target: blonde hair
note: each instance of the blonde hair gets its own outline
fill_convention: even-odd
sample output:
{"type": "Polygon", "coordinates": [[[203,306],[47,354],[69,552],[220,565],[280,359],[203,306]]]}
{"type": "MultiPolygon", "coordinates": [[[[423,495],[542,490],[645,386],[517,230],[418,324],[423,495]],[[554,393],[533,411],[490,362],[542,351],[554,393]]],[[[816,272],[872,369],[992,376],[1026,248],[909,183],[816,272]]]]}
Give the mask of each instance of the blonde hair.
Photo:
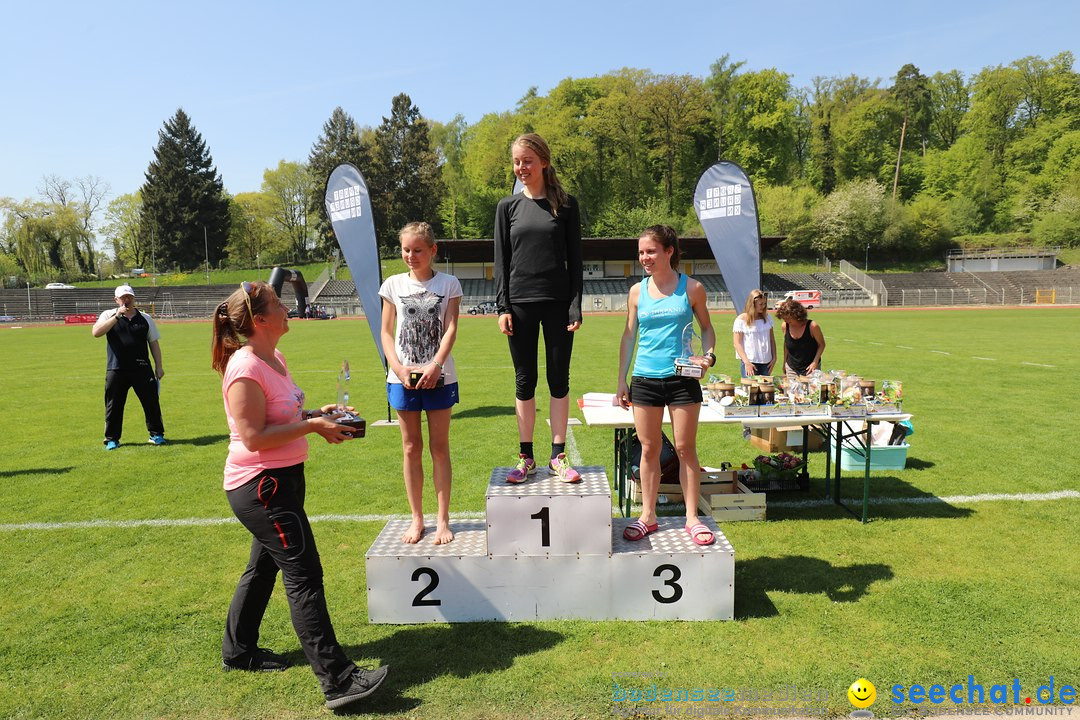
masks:
{"type": "Polygon", "coordinates": [[[768,310],[767,303],[765,308],[757,313],[754,302],[758,297],[767,298],[766,294],[761,290],[756,288],[749,293],[745,304],[743,312],[746,316],[748,322],[753,322],[759,319],[764,320],[768,314],[768,310]]]}
{"type": "Polygon", "coordinates": [[[215,309],[212,325],[212,366],[219,374],[224,375],[229,359],[244,344],[242,338],[250,337],[255,331],[254,315],[264,314],[271,303],[279,302],[277,294],[267,282],[258,281],[250,283],[252,290],[250,294],[245,293],[242,285],[215,309]]]}
{"type": "Polygon", "coordinates": [[[415,221],[406,224],[399,232],[399,242],[402,237],[406,235],[412,235],[417,236],[423,239],[429,248],[435,245],[435,238],[433,230],[429,223],[421,221],[415,221]]]}
{"type": "Polygon", "coordinates": [[[546,164],[542,173],[545,184],[545,196],[551,207],[552,216],[557,216],[559,209],[568,205],[568,197],[559,180],[551,161],[551,151],[545,140],[539,135],[535,133],[526,133],[515,139],[511,146],[520,146],[534,152],[540,160],[546,164]]]}

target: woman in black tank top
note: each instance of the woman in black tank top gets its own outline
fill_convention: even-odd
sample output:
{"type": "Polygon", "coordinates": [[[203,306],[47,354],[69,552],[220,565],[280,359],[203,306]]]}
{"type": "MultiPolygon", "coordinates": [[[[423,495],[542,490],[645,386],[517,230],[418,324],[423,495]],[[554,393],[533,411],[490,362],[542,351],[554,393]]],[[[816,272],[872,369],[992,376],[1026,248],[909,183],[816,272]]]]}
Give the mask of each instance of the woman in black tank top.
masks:
{"type": "Polygon", "coordinates": [[[777,316],[782,322],[781,328],[784,335],[784,364],[786,374],[807,375],[820,368],[822,355],[825,348],[824,336],[817,323],[808,319],[805,306],[789,297],[779,305],[776,312],[777,316]]]}

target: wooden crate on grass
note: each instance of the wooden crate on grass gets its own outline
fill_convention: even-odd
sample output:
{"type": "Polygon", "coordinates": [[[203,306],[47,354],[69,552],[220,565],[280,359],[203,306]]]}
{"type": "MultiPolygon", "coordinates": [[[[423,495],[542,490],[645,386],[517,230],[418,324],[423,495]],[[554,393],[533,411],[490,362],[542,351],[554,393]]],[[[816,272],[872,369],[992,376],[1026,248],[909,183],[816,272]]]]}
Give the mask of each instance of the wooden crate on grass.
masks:
{"type": "MultiPolygon", "coordinates": [[[[726,522],[760,520],[766,519],[766,493],[756,493],[737,479],[737,470],[704,472],[699,494],[698,510],[701,515],[712,516],[715,520],[726,522]]],[[[680,485],[662,483],[659,487],[659,494],[668,496],[669,502],[682,502],[682,489],[680,485]]],[[[632,502],[640,502],[641,492],[639,481],[632,481],[630,489],[632,502]]]]}
{"type": "Polygon", "coordinates": [[[766,494],[754,492],[742,483],[738,482],[738,493],[726,493],[706,495],[702,494],[698,509],[704,514],[710,514],[718,522],[725,522],[759,520],[766,520],[766,494]]]}
{"type": "MultiPolygon", "coordinates": [[[[713,495],[732,495],[737,493],[733,490],[737,477],[737,472],[733,470],[720,471],[711,469],[702,471],[699,492],[699,497],[703,498],[713,495]]],[[[683,501],[681,484],[676,483],[660,483],[658,493],[667,496],[669,503],[683,501]]],[[[641,488],[639,480],[632,480],[629,488],[631,503],[641,503],[641,488]]]]}

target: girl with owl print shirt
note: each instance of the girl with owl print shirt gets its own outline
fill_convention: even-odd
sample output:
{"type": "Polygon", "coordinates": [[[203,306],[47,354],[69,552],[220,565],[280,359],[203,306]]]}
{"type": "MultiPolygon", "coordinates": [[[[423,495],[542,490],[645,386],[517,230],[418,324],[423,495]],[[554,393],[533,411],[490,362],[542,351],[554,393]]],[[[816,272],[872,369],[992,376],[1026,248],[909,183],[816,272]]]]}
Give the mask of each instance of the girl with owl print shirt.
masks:
{"type": "Polygon", "coordinates": [[[434,544],[446,544],[454,538],[448,522],[452,471],[449,447],[449,428],[452,406],[459,401],[457,376],[451,352],[456,336],[462,289],[457,277],[436,271],[431,265],[438,250],[430,224],[413,221],[399,232],[402,259],[410,271],[392,276],[380,286],[379,294],[382,299],[381,335],[383,348],[394,348],[387,355],[387,392],[389,404],[397,411],[403,446],[403,473],[412,520],[402,537],[403,543],[414,544],[420,541],[425,532],[422,504],[423,478],[423,442],[421,413],[426,411],[428,424],[428,447],[432,460],[433,482],[437,497],[437,514],[434,544]]]}

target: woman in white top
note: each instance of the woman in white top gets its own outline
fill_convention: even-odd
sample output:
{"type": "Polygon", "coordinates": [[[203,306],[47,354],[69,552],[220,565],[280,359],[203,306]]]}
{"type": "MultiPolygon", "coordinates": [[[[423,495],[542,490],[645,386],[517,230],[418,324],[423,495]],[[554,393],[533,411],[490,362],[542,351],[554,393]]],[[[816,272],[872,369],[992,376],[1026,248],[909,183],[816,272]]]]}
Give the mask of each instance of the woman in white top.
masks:
{"type": "Polygon", "coordinates": [[[747,298],[743,313],[737,316],[733,325],[733,342],[737,357],[741,365],[741,376],[770,375],[776,359],[776,347],[773,333],[774,319],[768,314],[767,297],[760,289],[754,289],[747,298]]]}
{"type": "Polygon", "coordinates": [[[401,538],[405,544],[418,544],[425,531],[422,496],[424,486],[422,416],[426,412],[433,481],[437,500],[435,545],[450,543],[454,537],[449,525],[449,508],[452,475],[449,436],[452,405],[459,403],[458,380],[451,352],[456,339],[460,303],[463,294],[460,282],[452,275],[436,271],[433,264],[437,251],[433,230],[427,222],[410,222],[399,232],[401,257],[410,272],[391,276],[380,286],[379,295],[383,300],[381,336],[388,366],[387,393],[389,403],[397,412],[402,437],[404,481],[412,518],[410,525],[401,538]]]}

